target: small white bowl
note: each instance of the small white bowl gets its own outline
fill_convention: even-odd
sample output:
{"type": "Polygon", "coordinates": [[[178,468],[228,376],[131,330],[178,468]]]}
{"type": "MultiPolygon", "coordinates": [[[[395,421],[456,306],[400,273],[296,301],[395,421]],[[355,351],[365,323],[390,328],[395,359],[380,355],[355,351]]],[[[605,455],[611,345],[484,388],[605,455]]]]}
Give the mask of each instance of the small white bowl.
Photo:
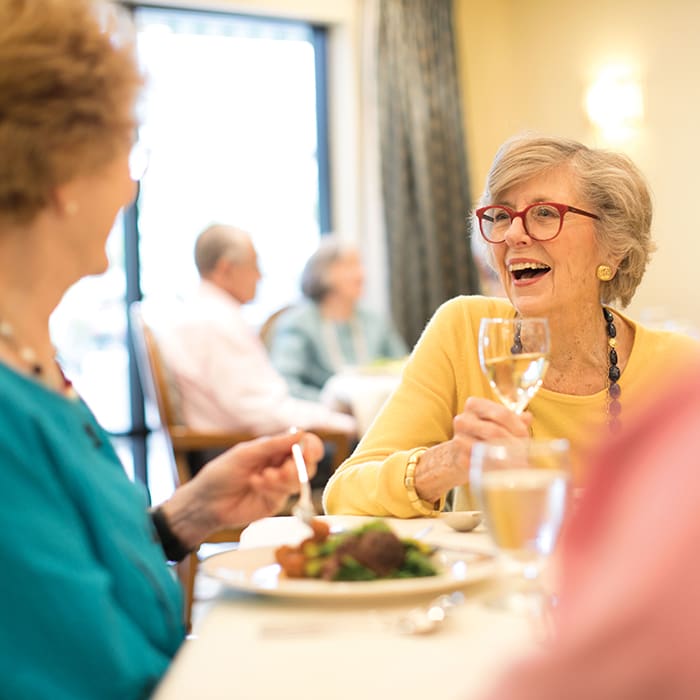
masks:
{"type": "Polygon", "coordinates": [[[440,517],[453,529],[460,532],[469,532],[478,526],[482,519],[481,511],[450,511],[441,513],[440,517]]]}

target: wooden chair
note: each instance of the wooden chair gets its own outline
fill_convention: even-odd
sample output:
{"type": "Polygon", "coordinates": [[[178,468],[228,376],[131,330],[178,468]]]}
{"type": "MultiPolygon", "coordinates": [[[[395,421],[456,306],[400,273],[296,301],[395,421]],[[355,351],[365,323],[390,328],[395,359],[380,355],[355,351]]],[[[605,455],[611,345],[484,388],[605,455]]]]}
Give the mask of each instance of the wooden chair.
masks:
{"type": "MultiPolygon", "coordinates": [[[[355,443],[350,437],[342,433],[320,429],[311,428],[311,430],[322,438],[327,446],[332,445],[334,450],[330,465],[331,473],[349,456],[355,443]]],[[[294,306],[290,304],[281,307],[269,315],[260,327],[259,336],[268,352],[270,351],[276,324],[280,317],[286,312],[294,306]]],[[[320,494],[314,493],[314,500],[320,504],[320,494]]]]}
{"type": "Polygon", "coordinates": [[[263,343],[269,352],[271,346],[275,325],[280,316],[289,309],[291,308],[291,305],[286,305],[275,311],[265,320],[260,328],[259,335],[263,343]]]}
{"type": "MultiPolygon", "coordinates": [[[[203,432],[190,429],[184,423],[179,404],[179,392],[174,379],[169,372],[160,352],[154,332],[145,321],[140,302],[134,302],[129,310],[130,334],[134,347],[138,368],[145,396],[157,406],[159,419],[169,451],[173,481],[176,487],[192,478],[190,459],[193,453],[208,450],[224,450],[256,436],[250,433],[216,432],[203,432]]],[[[185,623],[188,630],[190,625],[196,575],[200,556],[195,552],[188,556],[177,568],[185,593],[185,623]]],[[[349,454],[351,445],[349,436],[340,432],[313,429],[315,433],[327,444],[333,445],[334,450],[331,468],[333,472],[349,454]]],[[[238,542],[243,527],[218,531],[206,539],[207,543],[238,542]]]]}
{"type": "MultiPolygon", "coordinates": [[[[169,451],[173,481],[176,487],[191,479],[190,456],[196,451],[226,449],[242,441],[252,439],[253,435],[246,433],[219,433],[194,431],[184,425],[179,409],[177,391],[173,391],[174,384],[163,361],[154,333],[145,321],[140,303],[136,302],[129,308],[130,331],[136,356],[137,364],[145,396],[157,406],[159,419],[169,451]]],[[[184,613],[186,628],[190,627],[195,582],[199,559],[198,553],[194,551],[177,568],[184,589],[185,605],[184,613]]],[[[215,543],[238,542],[242,531],[242,527],[222,530],[211,535],[206,541],[215,543]]]]}

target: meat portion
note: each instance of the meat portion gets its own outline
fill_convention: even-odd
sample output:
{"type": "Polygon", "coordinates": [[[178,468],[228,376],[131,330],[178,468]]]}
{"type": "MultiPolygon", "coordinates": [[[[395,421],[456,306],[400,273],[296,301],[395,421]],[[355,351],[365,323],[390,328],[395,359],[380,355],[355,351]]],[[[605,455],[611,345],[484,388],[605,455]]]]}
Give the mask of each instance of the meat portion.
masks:
{"type": "Polygon", "coordinates": [[[377,522],[365,525],[352,532],[340,533],[329,536],[328,526],[324,521],[316,520],[312,524],[313,535],[305,540],[297,547],[284,546],[276,550],[276,558],[287,576],[295,578],[306,577],[315,577],[327,580],[363,580],[390,577],[396,574],[406,561],[406,546],[385,524],[377,522]]]}
{"type": "Polygon", "coordinates": [[[405,558],[405,548],[401,541],[391,532],[369,530],[352,538],[337,551],[352,556],[355,560],[381,577],[385,577],[401,567],[405,558]]]}

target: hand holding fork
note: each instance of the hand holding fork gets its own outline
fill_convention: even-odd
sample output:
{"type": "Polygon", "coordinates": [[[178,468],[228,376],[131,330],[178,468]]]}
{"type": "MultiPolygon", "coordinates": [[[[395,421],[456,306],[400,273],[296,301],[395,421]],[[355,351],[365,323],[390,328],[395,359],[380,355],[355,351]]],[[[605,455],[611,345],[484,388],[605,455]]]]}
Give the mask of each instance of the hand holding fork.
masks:
{"type": "MultiPolygon", "coordinates": [[[[297,470],[300,486],[300,492],[298,501],[293,508],[292,513],[306,524],[310,526],[312,521],[316,514],[311,495],[311,489],[307,469],[302,452],[301,447],[299,443],[294,443],[291,448],[293,457],[297,470]]],[[[295,427],[291,431],[296,432],[295,427]]]]}

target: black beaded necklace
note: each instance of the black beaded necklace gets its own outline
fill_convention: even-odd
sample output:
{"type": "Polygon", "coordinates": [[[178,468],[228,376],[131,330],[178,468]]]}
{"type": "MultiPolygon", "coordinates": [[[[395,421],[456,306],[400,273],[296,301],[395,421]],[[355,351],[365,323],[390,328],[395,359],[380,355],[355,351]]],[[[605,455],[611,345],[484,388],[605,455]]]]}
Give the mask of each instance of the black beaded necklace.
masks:
{"type": "MultiPolygon", "coordinates": [[[[607,424],[610,432],[617,432],[621,426],[620,416],[621,412],[621,405],[619,399],[621,395],[621,388],[618,383],[622,372],[618,366],[618,357],[616,349],[617,342],[616,337],[617,333],[613,313],[608,309],[602,306],[602,312],[606,322],[608,354],[609,363],[607,377],[609,382],[607,390],[607,424]]],[[[519,354],[523,350],[520,332],[520,324],[517,325],[511,350],[512,354],[519,354]]]]}
{"type": "Polygon", "coordinates": [[[620,416],[621,410],[621,405],[619,399],[621,395],[621,388],[618,383],[622,372],[618,366],[618,357],[616,349],[616,330],[613,313],[608,309],[603,307],[602,311],[606,322],[606,328],[608,336],[608,353],[609,363],[607,376],[609,381],[608,388],[608,401],[607,405],[608,423],[608,427],[611,432],[617,432],[621,426],[620,416]]]}

